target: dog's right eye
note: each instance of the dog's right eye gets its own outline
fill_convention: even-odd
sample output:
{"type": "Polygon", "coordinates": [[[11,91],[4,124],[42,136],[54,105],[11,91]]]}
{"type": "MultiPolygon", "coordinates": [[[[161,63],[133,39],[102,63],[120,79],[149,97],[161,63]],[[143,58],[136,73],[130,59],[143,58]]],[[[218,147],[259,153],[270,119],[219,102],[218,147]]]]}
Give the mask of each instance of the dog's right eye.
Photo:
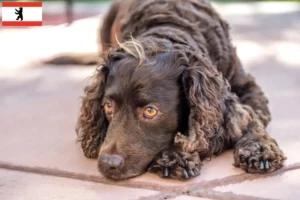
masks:
{"type": "Polygon", "coordinates": [[[105,112],[108,114],[112,114],[113,111],[112,104],[108,102],[107,101],[104,105],[105,112]]]}

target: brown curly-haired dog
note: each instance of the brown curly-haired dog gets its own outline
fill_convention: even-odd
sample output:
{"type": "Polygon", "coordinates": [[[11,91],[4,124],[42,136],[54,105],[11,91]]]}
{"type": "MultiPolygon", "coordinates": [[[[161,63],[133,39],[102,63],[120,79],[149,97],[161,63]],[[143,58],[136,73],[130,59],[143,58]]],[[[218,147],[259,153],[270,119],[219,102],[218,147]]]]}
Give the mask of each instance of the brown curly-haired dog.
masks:
{"type": "Polygon", "coordinates": [[[90,158],[98,158],[99,170],[106,176],[113,179],[125,179],[139,175],[147,170],[158,173],[161,177],[170,177],[178,179],[185,179],[199,175],[203,159],[216,155],[229,148],[234,148],[234,165],[252,173],[260,173],[271,172],[282,167],[285,157],[274,139],[269,136],[265,129],[270,121],[270,113],[268,107],[268,101],[252,76],[244,71],[229,37],[228,25],[205,0],[129,0],[114,2],[106,16],[101,31],[101,40],[104,54],[102,63],[93,77],[93,81],[86,89],[77,128],[84,154],[90,158]]]}

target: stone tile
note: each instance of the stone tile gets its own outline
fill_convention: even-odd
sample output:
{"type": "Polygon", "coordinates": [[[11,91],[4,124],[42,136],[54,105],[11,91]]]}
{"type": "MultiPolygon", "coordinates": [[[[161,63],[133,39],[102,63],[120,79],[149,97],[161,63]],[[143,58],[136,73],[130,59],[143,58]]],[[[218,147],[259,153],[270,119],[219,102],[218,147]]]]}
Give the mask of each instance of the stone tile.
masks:
{"type": "Polygon", "coordinates": [[[7,200],[64,200],[62,199],[71,200],[84,200],[105,199],[120,200],[118,199],[130,200],[137,199],[141,196],[145,197],[155,195],[159,192],[143,189],[136,189],[103,184],[90,182],[57,177],[40,175],[0,169],[0,199],[7,200]]]}
{"type": "Polygon", "coordinates": [[[213,189],[220,192],[232,192],[239,195],[246,195],[255,197],[266,198],[280,199],[297,200],[300,198],[300,170],[289,171],[275,177],[271,177],[249,181],[246,181],[241,183],[224,186],[213,189]]]}
{"type": "Polygon", "coordinates": [[[83,79],[79,81],[67,79],[65,75],[66,71],[58,70],[55,72],[50,72],[52,80],[41,75],[37,76],[32,83],[28,83],[28,81],[20,82],[17,89],[13,88],[7,91],[1,95],[1,105],[0,122],[1,120],[0,132],[6,134],[0,134],[1,142],[1,148],[0,158],[1,162],[7,162],[19,165],[45,167],[53,168],[75,172],[83,172],[79,169],[85,169],[90,174],[96,174],[96,166],[94,161],[84,158],[79,147],[76,143],[75,124],[79,106],[79,97],[81,93],[83,85],[83,79]],[[54,77],[64,76],[66,79],[63,81],[54,77]]]}
{"type": "Polygon", "coordinates": [[[197,197],[192,196],[183,195],[176,197],[171,200],[208,200],[210,199],[197,197]]]}

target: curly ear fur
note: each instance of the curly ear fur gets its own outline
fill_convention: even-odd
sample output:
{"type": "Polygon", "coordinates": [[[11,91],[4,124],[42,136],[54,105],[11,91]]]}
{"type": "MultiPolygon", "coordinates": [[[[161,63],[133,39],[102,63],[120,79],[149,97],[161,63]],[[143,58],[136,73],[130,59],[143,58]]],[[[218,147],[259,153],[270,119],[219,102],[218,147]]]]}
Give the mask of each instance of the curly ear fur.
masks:
{"type": "Polygon", "coordinates": [[[89,158],[97,158],[101,143],[103,142],[105,137],[108,125],[108,121],[107,120],[102,106],[101,105],[105,87],[106,77],[108,73],[108,69],[106,66],[102,66],[96,70],[96,74],[92,77],[92,81],[90,85],[85,89],[85,96],[83,97],[80,116],[77,122],[76,131],[79,140],[85,156],[89,158]]]}
{"type": "Polygon", "coordinates": [[[196,151],[200,152],[207,153],[210,145],[209,143],[210,139],[215,133],[222,123],[223,119],[223,109],[224,95],[226,95],[229,90],[229,86],[222,76],[213,65],[209,59],[204,56],[199,56],[193,55],[189,65],[184,73],[183,79],[183,83],[189,104],[190,109],[189,120],[188,136],[185,136],[179,133],[175,136],[175,144],[180,146],[184,152],[192,152],[196,151]]]}

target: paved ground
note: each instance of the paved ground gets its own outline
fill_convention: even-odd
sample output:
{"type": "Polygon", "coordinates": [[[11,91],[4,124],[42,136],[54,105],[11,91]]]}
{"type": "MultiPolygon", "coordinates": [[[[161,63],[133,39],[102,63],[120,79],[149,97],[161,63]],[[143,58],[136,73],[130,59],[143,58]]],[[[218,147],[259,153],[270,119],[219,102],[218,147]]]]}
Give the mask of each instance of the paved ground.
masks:
{"type": "Polygon", "coordinates": [[[80,67],[71,67],[57,68],[38,64],[39,58],[46,58],[57,53],[69,51],[84,52],[96,50],[95,42],[99,16],[78,21],[68,28],[63,25],[15,31],[11,29],[0,31],[0,105],[0,199],[10,200],[45,199],[166,199],[186,200],[202,198],[227,200],[244,199],[300,199],[300,91],[300,4],[268,4],[236,5],[215,5],[232,26],[232,37],[247,71],[255,75],[269,98],[273,119],[268,131],[278,141],[288,158],[284,168],[272,174],[266,175],[250,175],[232,166],[233,160],[231,150],[203,165],[201,176],[185,182],[162,179],[153,174],[148,173],[131,180],[113,183],[97,173],[96,162],[85,158],[76,142],[74,127],[83,88],[87,77],[92,74],[94,68],[80,67]],[[23,48],[16,49],[10,44],[22,44],[23,48]]]}

